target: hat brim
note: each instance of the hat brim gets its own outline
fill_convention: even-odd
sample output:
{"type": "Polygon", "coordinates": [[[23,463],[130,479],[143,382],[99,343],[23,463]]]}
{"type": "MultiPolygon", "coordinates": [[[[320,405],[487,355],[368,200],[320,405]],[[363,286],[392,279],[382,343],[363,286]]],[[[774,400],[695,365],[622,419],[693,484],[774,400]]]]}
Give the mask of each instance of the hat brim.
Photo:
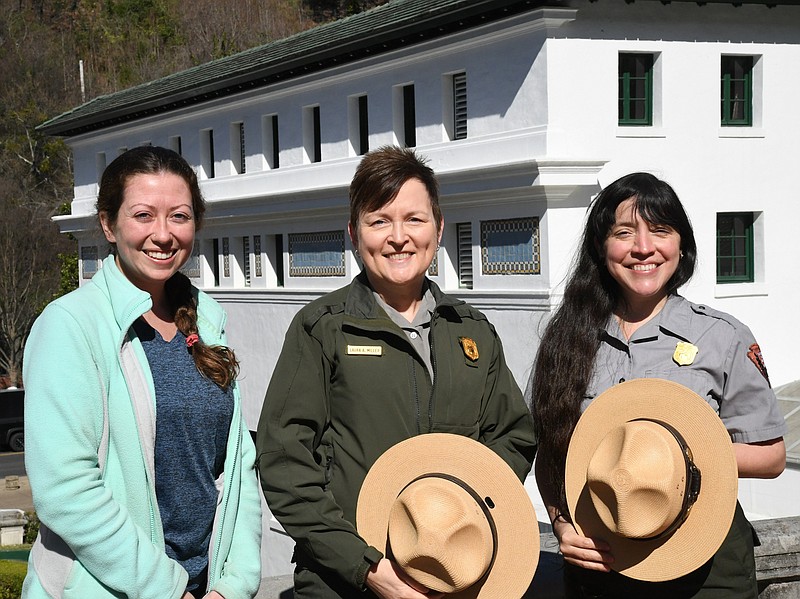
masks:
{"type": "Polygon", "coordinates": [[[675,579],[699,568],[716,553],[728,533],[736,506],[738,486],[738,471],[730,436],[717,414],[703,398],[681,384],[661,379],[635,379],[614,386],[595,398],[581,416],[570,441],[565,467],[567,503],[576,528],[583,536],[601,539],[609,543],[614,560],[612,569],[631,578],[655,582],[675,579]],[[635,540],[618,535],[607,528],[597,513],[588,492],[587,469],[595,450],[609,431],[629,421],[643,418],[666,422],[681,433],[702,476],[700,493],[685,522],[672,534],[654,540],[635,540]]]}
{"type": "Polygon", "coordinates": [[[485,599],[522,597],[532,581],[538,562],[540,545],[538,523],[530,498],[514,472],[494,451],[478,442],[464,436],[446,433],[430,433],[412,437],[393,446],[382,455],[369,470],[360,491],[357,506],[357,531],[368,543],[387,554],[389,516],[393,503],[403,489],[412,481],[425,474],[442,473],[459,478],[483,498],[490,498],[491,514],[496,527],[497,541],[495,560],[489,573],[479,582],[465,590],[447,596],[459,599],[485,599]]]}

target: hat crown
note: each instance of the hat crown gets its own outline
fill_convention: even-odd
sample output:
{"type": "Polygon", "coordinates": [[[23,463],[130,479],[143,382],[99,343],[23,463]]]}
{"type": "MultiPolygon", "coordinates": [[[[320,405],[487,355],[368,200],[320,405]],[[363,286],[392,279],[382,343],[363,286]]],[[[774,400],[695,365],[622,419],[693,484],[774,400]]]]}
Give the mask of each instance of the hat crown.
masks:
{"type": "Polygon", "coordinates": [[[682,449],[674,435],[660,423],[647,420],[628,421],[610,430],[597,447],[588,464],[587,479],[590,497],[600,519],[609,530],[630,539],[645,539],[655,537],[667,530],[680,515],[683,507],[686,487],[686,463],[682,449]]]}
{"type": "Polygon", "coordinates": [[[478,503],[480,499],[458,483],[435,475],[419,479],[411,483],[400,493],[391,509],[388,525],[388,535],[392,556],[401,568],[416,581],[434,591],[453,593],[469,588],[483,577],[491,566],[495,543],[491,525],[484,510],[478,503]]]}

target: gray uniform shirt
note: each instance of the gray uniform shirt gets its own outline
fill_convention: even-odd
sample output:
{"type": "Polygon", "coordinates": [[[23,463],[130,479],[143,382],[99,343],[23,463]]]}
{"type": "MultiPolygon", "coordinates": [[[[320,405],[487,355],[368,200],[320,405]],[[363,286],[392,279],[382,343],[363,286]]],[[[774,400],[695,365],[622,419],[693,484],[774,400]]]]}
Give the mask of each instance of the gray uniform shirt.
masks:
{"type": "Polygon", "coordinates": [[[769,382],[760,350],[749,328],[727,314],[690,302],[678,295],[671,295],[660,313],[640,328],[626,341],[615,318],[610,319],[605,330],[600,332],[601,341],[586,398],[581,406],[582,412],[596,396],[617,383],[636,378],[663,378],[679,383],[693,390],[706,400],[720,416],[734,442],[751,443],[775,439],[786,434],[786,425],[769,382]],[[679,341],[690,344],[698,350],[693,358],[675,356],[679,341]]]}
{"type": "Polygon", "coordinates": [[[384,310],[392,321],[403,330],[414,348],[424,363],[432,381],[435,373],[432,365],[430,341],[429,339],[432,315],[436,307],[436,302],[426,280],[424,284],[422,301],[413,322],[409,322],[404,316],[385,302],[378,293],[373,291],[374,296],[377,302],[384,310]]]}

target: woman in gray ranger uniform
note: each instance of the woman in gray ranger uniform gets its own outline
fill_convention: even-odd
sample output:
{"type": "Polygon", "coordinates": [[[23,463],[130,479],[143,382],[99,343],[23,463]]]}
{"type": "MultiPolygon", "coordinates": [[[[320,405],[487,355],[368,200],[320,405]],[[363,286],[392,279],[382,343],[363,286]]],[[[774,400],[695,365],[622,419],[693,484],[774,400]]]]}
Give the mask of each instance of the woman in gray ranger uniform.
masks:
{"type": "Polygon", "coordinates": [[[347,597],[416,598],[441,596],[410,581],[394,564],[360,537],[355,527],[356,499],[368,469],[386,449],[412,436],[433,432],[457,433],[478,440],[498,453],[523,481],[530,468],[535,450],[532,422],[519,389],[505,362],[501,343],[487,317],[464,302],[442,293],[425,275],[437,251],[443,228],[435,173],[409,149],[385,147],[364,156],[351,183],[349,235],[364,268],[351,284],[308,304],[293,319],[267,392],[258,429],[257,446],[262,485],[270,509],[295,542],[295,597],[313,599],[347,597]]]}
{"type": "Polygon", "coordinates": [[[771,389],[761,353],[749,329],[729,315],[690,302],[677,294],[677,289],[691,278],[695,267],[696,246],[690,222],[676,194],[668,184],[647,173],[633,173],[613,182],[598,195],[589,213],[575,265],[566,286],[564,300],[546,328],[538,353],[530,387],[539,445],[535,475],[566,563],[565,574],[569,597],[661,597],[673,599],[687,597],[753,598],[757,597],[752,530],[739,505],[728,536],[712,559],[698,570],[675,580],[664,582],[639,582],[613,571],[613,558],[605,541],[581,536],[572,525],[564,494],[564,464],[570,437],[581,413],[595,397],[613,385],[634,378],[662,378],[680,383],[703,397],[717,411],[733,441],[739,477],[773,478],[782,473],[785,463],[785,423],[771,389]]]}

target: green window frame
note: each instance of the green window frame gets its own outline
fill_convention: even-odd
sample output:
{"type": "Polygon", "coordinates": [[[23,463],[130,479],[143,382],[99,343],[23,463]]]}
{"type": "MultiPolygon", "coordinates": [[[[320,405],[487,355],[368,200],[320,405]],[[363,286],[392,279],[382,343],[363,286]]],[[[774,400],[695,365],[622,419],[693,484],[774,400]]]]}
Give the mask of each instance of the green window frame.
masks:
{"type": "Polygon", "coordinates": [[[753,94],[752,77],[754,61],[753,56],[722,56],[721,61],[721,126],[753,126],[753,94]]]}
{"type": "Polygon", "coordinates": [[[618,124],[622,126],[651,126],[653,121],[653,70],[654,58],[652,54],[634,53],[619,53],[618,124]]]}
{"type": "Polygon", "coordinates": [[[753,213],[747,212],[737,213],[718,213],[716,226],[717,248],[717,284],[750,282],[754,282],[754,218],[753,213]]]}

